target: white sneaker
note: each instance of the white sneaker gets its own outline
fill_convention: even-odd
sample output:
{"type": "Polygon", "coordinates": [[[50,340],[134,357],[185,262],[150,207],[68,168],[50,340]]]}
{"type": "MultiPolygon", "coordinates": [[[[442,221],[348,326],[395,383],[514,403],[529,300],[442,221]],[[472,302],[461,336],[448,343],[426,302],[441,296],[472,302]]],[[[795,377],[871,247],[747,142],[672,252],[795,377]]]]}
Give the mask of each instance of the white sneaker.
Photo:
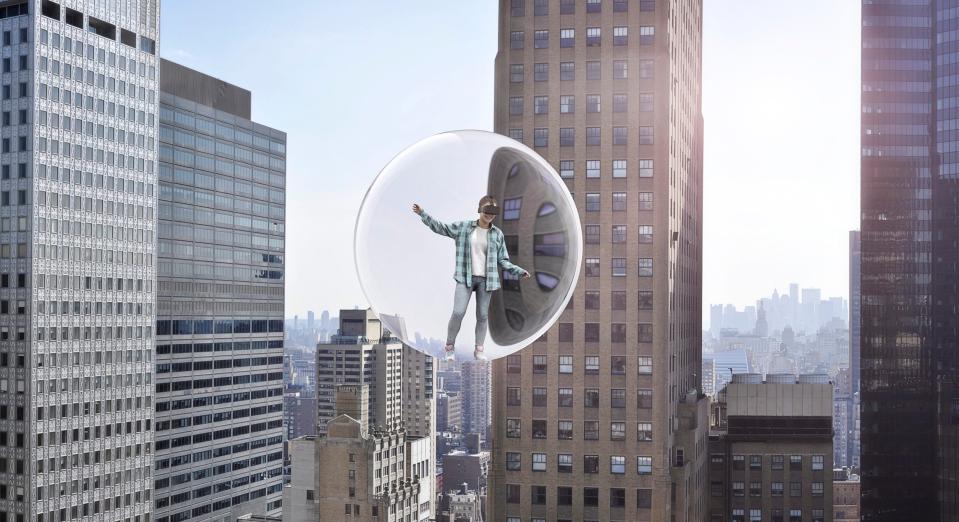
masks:
{"type": "Polygon", "coordinates": [[[453,344],[448,344],[444,346],[445,356],[445,360],[449,361],[453,361],[455,358],[455,348],[453,344]]]}
{"type": "Polygon", "coordinates": [[[484,347],[481,345],[476,345],[474,351],[474,358],[478,360],[486,360],[486,357],[484,353],[484,347]]]}

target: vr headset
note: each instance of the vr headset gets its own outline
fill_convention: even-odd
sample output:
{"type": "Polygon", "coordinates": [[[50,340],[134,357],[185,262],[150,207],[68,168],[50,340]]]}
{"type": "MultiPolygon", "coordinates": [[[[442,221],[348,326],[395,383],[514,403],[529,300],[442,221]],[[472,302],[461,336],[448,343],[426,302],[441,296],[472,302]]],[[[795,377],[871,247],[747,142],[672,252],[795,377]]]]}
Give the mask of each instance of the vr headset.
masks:
{"type": "Polygon", "coordinates": [[[478,212],[485,214],[498,215],[500,211],[498,206],[492,205],[485,205],[478,208],[478,212]]]}

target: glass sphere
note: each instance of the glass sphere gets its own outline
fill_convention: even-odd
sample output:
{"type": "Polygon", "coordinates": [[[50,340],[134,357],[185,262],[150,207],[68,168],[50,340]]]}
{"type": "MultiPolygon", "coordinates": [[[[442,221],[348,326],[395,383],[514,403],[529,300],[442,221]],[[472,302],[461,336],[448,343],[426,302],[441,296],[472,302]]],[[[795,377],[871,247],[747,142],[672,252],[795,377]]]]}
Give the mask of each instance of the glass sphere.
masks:
{"type": "Polygon", "coordinates": [[[357,273],[366,298],[386,330],[412,347],[440,357],[449,336],[457,284],[470,301],[455,338],[456,353],[462,358],[472,358],[475,344],[485,333],[476,329],[478,291],[466,292],[465,278],[472,280],[474,241],[487,240],[485,267],[476,271],[485,274],[489,301],[483,353],[490,359],[502,357],[525,347],[544,334],[564,310],[579,276],[583,246],[579,216],[566,184],[541,156],[517,141],[495,133],[469,130],[438,134],[415,143],[391,160],[374,180],[362,202],[355,229],[354,250],[357,273]],[[498,208],[490,228],[478,227],[480,199],[488,195],[496,200],[498,208]],[[414,203],[423,210],[423,216],[413,212],[414,203]]]}

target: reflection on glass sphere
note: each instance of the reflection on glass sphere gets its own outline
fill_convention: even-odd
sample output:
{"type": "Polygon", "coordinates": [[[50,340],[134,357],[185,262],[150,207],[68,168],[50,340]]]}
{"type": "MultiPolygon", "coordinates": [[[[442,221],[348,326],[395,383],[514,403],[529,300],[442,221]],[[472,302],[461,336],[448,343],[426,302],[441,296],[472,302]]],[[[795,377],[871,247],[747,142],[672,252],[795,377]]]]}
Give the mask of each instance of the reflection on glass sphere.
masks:
{"type": "MultiPolygon", "coordinates": [[[[567,304],[579,275],[582,251],[582,237],[578,214],[564,182],[544,159],[522,144],[504,136],[482,131],[457,131],[432,136],[409,147],[393,159],[374,180],[361,205],[355,229],[354,250],[358,278],[370,305],[390,332],[411,346],[440,355],[436,348],[445,344],[454,299],[457,239],[435,233],[411,210],[415,202],[433,219],[456,230],[470,230],[478,216],[478,201],[489,194],[498,202],[499,212],[492,224],[499,229],[510,261],[531,275],[527,280],[502,268],[498,270],[501,288],[491,292],[488,314],[488,333],[483,344],[487,358],[498,358],[521,349],[537,339],[553,324],[567,304]]],[[[460,357],[473,357],[476,296],[474,292],[455,341],[460,357]]]]}

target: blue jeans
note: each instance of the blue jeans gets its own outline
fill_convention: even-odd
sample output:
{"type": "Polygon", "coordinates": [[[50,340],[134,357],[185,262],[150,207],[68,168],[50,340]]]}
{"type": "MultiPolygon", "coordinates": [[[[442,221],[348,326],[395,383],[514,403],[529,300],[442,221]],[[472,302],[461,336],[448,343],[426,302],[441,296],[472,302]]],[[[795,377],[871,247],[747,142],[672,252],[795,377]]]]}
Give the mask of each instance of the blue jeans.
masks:
{"type": "Polygon", "coordinates": [[[477,295],[476,306],[475,345],[483,345],[486,338],[488,311],[490,299],[490,294],[486,289],[486,277],[472,276],[472,288],[460,283],[456,283],[453,311],[448,326],[447,345],[453,345],[460,329],[462,320],[465,315],[471,294],[475,291],[477,295]]]}

